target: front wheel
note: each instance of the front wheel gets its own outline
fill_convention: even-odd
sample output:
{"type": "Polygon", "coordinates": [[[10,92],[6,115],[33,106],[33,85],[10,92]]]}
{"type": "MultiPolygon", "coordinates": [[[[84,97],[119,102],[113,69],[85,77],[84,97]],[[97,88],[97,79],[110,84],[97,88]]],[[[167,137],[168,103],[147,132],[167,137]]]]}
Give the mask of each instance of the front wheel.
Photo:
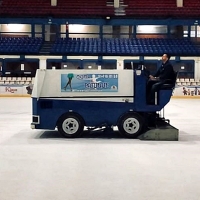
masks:
{"type": "Polygon", "coordinates": [[[139,114],[135,113],[127,113],[125,114],[119,118],[118,123],[118,129],[121,134],[126,137],[131,138],[135,138],[139,135],[141,134],[143,127],[143,119],[139,114]]]}
{"type": "Polygon", "coordinates": [[[82,133],[84,128],[84,123],[82,117],[74,113],[68,113],[70,114],[65,114],[60,117],[58,121],[57,126],[59,133],[61,133],[64,137],[71,138],[79,137],[82,133]]]}

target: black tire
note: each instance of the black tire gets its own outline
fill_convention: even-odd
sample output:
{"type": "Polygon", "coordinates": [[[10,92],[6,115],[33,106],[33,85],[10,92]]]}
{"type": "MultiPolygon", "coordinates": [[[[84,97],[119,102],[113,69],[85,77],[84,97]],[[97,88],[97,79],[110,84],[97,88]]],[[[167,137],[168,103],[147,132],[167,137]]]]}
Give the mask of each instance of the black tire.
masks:
{"type": "Polygon", "coordinates": [[[144,121],[142,117],[139,114],[135,113],[126,113],[119,118],[118,123],[118,129],[121,135],[122,135],[129,138],[135,138],[141,134],[143,129],[144,121]]]}
{"type": "Polygon", "coordinates": [[[84,127],[84,121],[81,116],[75,113],[67,113],[63,115],[58,119],[57,127],[60,134],[67,138],[73,138],[80,137],[83,131],[84,127]]]}

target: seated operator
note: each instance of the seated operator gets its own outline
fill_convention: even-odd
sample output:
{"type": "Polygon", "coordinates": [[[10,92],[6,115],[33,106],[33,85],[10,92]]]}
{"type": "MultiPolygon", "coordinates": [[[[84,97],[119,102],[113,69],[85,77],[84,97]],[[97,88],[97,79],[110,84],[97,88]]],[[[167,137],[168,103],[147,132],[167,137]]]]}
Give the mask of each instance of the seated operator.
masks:
{"type": "Polygon", "coordinates": [[[154,76],[150,75],[149,74],[149,79],[147,85],[147,103],[150,104],[154,104],[155,100],[155,92],[159,90],[164,83],[172,83],[174,79],[175,71],[174,73],[173,66],[169,63],[170,55],[168,54],[163,54],[162,59],[162,64],[160,68],[158,70],[154,76]]]}

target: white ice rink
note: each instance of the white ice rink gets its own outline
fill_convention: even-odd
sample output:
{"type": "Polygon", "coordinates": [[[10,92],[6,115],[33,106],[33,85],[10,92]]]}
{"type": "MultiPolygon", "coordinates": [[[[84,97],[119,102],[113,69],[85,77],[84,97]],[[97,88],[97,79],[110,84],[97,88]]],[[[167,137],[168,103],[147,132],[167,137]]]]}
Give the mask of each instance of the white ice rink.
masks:
{"type": "Polygon", "coordinates": [[[165,117],[170,119],[171,124],[180,130],[179,141],[143,141],[116,137],[112,138],[100,137],[88,137],[76,139],[62,139],[56,131],[30,130],[31,116],[31,98],[0,98],[0,200],[200,200],[200,100],[196,99],[172,99],[165,109],[165,117]]]}

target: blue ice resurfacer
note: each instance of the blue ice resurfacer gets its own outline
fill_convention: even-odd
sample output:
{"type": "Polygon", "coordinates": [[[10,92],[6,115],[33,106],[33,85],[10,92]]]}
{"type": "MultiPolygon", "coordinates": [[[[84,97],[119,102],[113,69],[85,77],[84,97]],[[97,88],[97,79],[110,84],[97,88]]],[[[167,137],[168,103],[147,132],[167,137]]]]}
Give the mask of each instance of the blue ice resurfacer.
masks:
{"type": "MultiPolygon", "coordinates": [[[[65,137],[80,137],[83,132],[84,127],[93,128],[104,126],[109,127],[113,127],[117,126],[120,133],[124,136],[130,138],[142,137],[147,139],[152,133],[158,137],[162,132],[167,130],[170,126],[168,121],[161,117],[159,113],[170,100],[175,84],[175,79],[173,84],[165,84],[155,95],[155,105],[148,105],[146,101],[146,87],[147,79],[144,70],[48,70],[38,69],[36,75],[32,95],[32,102],[33,112],[31,127],[34,129],[46,129],[53,130],[57,127],[58,131],[65,137]]],[[[176,128],[176,139],[178,133],[176,128]]],[[[164,134],[169,134],[171,131],[164,134]]]]}

